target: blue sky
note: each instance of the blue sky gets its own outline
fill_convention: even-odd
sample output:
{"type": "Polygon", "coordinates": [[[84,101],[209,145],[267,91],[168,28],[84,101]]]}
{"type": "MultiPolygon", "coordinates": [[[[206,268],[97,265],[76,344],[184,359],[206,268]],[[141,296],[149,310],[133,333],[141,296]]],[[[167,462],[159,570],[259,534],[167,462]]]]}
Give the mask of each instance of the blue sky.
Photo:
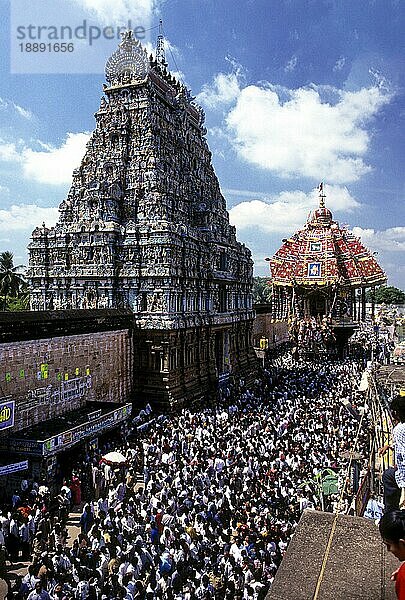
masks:
{"type": "Polygon", "coordinates": [[[162,17],[168,42],[167,58],[170,66],[186,84],[206,111],[207,139],[213,154],[213,163],[239,239],[252,248],[256,275],[268,275],[265,257],[273,254],[287,236],[304,223],[309,211],[316,207],[318,182],[326,182],[327,204],[339,222],[348,224],[370,249],[378,252],[378,259],[388,274],[389,284],[405,288],[404,137],[404,4],[398,0],[235,0],[13,0],[12,20],[9,1],[0,0],[1,37],[0,134],[0,250],[13,250],[17,262],[27,264],[26,248],[32,229],[44,220],[51,226],[57,217],[57,207],[68,191],[72,169],[80,163],[88,133],[92,131],[104,80],[102,66],[118,41],[95,41],[90,49],[87,40],[75,40],[74,54],[57,57],[50,52],[30,53],[19,49],[15,28],[30,22],[46,24],[56,21],[78,26],[85,20],[103,27],[125,24],[129,18],[146,29],[145,40],[149,49],[154,42],[158,20],[162,17]]]}

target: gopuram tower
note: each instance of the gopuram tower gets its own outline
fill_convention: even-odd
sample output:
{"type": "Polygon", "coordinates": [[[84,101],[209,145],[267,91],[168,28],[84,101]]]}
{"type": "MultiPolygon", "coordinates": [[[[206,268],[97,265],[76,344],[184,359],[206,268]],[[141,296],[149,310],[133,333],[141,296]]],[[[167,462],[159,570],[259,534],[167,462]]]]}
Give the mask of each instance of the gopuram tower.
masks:
{"type": "Polygon", "coordinates": [[[187,89],[169,73],[161,46],[154,60],[128,30],[119,46],[106,63],[104,92],[99,109],[95,114],[96,125],[80,167],[73,171],[73,182],[66,199],[61,203],[59,220],[54,228],[37,227],[28,248],[31,310],[106,309],[130,308],[134,314],[135,389],[138,396],[162,405],[177,405],[184,399],[198,398],[231,374],[249,369],[253,359],[250,338],[253,319],[251,290],[253,265],[250,251],[236,239],[211,161],[211,155],[205,139],[204,112],[193,100],[187,89]]]}

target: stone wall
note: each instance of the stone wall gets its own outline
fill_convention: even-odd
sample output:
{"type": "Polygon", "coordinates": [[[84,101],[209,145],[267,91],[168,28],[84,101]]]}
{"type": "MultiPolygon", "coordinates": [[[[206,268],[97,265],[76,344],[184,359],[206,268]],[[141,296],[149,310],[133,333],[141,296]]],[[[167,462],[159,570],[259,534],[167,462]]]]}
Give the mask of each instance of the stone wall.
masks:
{"type": "Polygon", "coordinates": [[[210,403],[215,397],[219,383],[225,377],[243,377],[246,381],[254,374],[257,364],[252,345],[252,319],[213,325],[209,328],[202,325],[174,330],[148,330],[136,327],[133,313],[129,310],[105,309],[99,310],[31,311],[20,313],[0,313],[0,401],[15,400],[15,426],[0,433],[1,438],[75,410],[90,402],[106,402],[125,403],[134,399],[139,407],[148,401],[157,409],[170,410],[194,403],[210,403]]]}
{"type": "Polygon", "coordinates": [[[287,321],[279,321],[275,322],[269,306],[263,305],[255,305],[256,316],[253,325],[253,347],[259,347],[260,343],[260,338],[267,338],[269,341],[269,348],[284,342],[287,342],[289,338],[288,333],[288,325],[287,321]]]}
{"type": "MultiPolygon", "coordinates": [[[[104,402],[121,403],[128,402],[132,396],[133,368],[133,341],[131,327],[123,328],[121,323],[120,329],[105,331],[106,323],[98,322],[98,327],[102,331],[69,335],[69,328],[74,322],[69,320],[68,310],[64,321],[65,335],[50,336],[40,339],[28,339],[0,344],[0,401],[11,400],[16,401],[14,428],[5,430],[1,435],[8,435],[14,431],[20,431],[41,422],[74,410],[89,402],[104,402]]],[[[56,331],[61,324],[56,318],[53,325],[56,331]]],[[[86,317],[87,325],[96,318],[86,317]]],[[[41,313],[36,313],[40,321],[41,313]]],[[[113,327],[111,321],[108,326],[113,327]]]]}
{"type": "Polygon", "coordinates": [[[257,363],[251,342],[252,323],[250,319],[230,325],[226,324],[213,326],[209,328],[201,326],[170,331],[136,329],[134,337],[135,356],[134,361],[134,393],[141,404],[148,402],[158,409],[164,411],[177,409],[190,404],[208,405],[215,399],[220,381],[224,379],[243,377],[248,382],[256,373],[257,363]]]}
{"type": "Polygon", "coordinates": [[[395,600],[396,596],[394,583],[390,579],[390,575],[399,565],[392,554],[388,553],[382,545],[378,529],[373,522],[365,518],[331,514],[306,509],[303,514],[267,596],[265,600],[313,600],[317,588],[319,600],[341,600],[376,599],[395,600]]]}

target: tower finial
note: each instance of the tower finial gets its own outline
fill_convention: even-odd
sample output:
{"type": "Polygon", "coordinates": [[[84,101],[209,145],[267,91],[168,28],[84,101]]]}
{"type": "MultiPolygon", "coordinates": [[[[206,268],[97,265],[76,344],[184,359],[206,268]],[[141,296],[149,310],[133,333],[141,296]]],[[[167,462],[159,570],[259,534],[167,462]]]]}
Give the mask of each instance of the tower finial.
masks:
{"type": "Polygon", "coordinates": [[[323,189],[323,182],[321,182],[318,187],[319,193],[319,208],[325,208],[325,200],[326,196],[323,189]]]}
{"type": "Polygon", "coordinates": [[[159,22],[159,33],[157,38],[156,51],[156,62],[164,66],[167,66],[166,58],[165,53],[165,46],[163,32],[163,26],[162,19],[160,19],[159,22]]]}

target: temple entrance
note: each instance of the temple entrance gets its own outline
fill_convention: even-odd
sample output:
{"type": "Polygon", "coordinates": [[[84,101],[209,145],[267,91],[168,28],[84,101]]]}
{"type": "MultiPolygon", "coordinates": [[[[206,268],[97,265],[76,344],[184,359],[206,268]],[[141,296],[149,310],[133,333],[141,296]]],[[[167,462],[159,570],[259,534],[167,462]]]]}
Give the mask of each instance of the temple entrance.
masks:
{"type": "Polygon", "coordinates": [[[229,335],[229,331],[222,331],[215,334],[215,353],[216,367],[219,375],[230,372],[230,358],[229,335]]]}
{"type": "Polygon", "coordinates": [[[326,296],[319,292],[315,292],[317,293],[312,293],[309,297],[309,312],[310,316],[323,316],[327,314],[327,300],[326,296]]]}
{"type": "Polygon", "coordinates": [[[219,332],[215,334],[215,353],[216,367],[219,375],[223,372],[224,360],[224,354],[223,333],[219,332]]]}

